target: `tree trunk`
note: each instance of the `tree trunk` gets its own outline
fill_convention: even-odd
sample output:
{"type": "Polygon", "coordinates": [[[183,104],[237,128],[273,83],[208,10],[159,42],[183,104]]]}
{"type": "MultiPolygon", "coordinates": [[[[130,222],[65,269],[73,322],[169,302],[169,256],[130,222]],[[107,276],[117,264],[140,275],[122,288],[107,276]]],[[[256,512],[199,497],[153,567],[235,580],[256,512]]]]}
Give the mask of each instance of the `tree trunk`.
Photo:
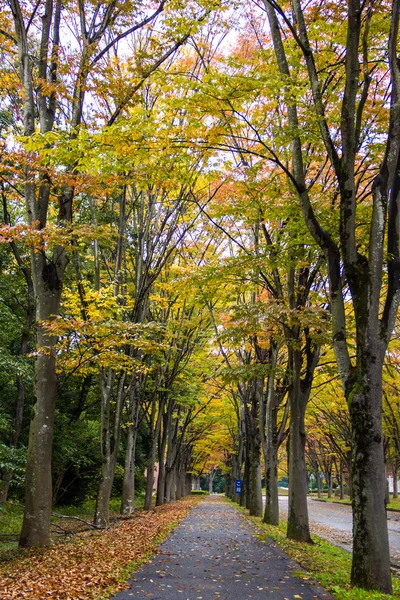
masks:
{"type": "Polygon", "coordinates": [[[312,543],[309,527],[307,499],[308,486],[305,459],[305,446],[306,442],[305,423],[305,413],[311,389],[314,371],[319,359],[319,348],[313,346],[311,339],[307,336],[306,343],[306,353],[307,363],[305,376],[301,380],[301,372],[303,367],[302,352],[298,349],[293,349],[289,344],[290,379],[291,377],[289,396],[290,407],[289,474],[289,504],[287,530],[287,537],[295,540],[312,543]]]}
{"type": "MultiPolygon", "coordinates": [[[[360,372],[349,391],[348,398],[352,427],[352,495],[353,517],[353,556],[351,580],[354,585],[360,585],[367,589],[377,589],[391,593],[390,561],[385,503],[385,494],[386,486],[380,403],[382,392],[381,364],[367,359],[364,372],[360,372]]],[[[364,356],[370,355],[372,350],[370,346],[364,356]]]]}
{"type": "Polygon", "coordinates": [[[66,471],[66,469],[62,467],[62,470],[58,473],[53,487],[52,504],[54,506],[56,505],[59,498],[60,489],[63,482],[66,471]]]}
{"type": "Polygon", "coordinates": [[[182,481],[181,470],[177,465],[175,470],[176,472],[176,500],[180,500],[184,494],[184,492],[182,489],[182,481]]]}
{"type": "Polygon", "coordinates": [[[275,391],[275,372],[278,355],[278,345],[271,341],[271,349],[269,357],[269,367],[270,371],[267,381],[266,397],[262,394],[260,405],[260,431],[264,458],[265,470],[266,501],[263,519],[266,524],[279,525],[278,473],[278,457],[277,459],[278,445],[277,416],[278,401],[275,391]]]}
{"type": "Polygon", "coordinates": [[[12,470],[8,470],[4,472],[2,479],[0,483],[1,487],[0,488],[0,505],[4,504],[8,501],[7,500],[9,489],[10,484],[12,479],[12,470]]]}
{"type": "Polygon", "coordinates": [[[123,514],[131,514],[134,512],[135,492],[135,461],[136,445],[140,418],[141,410],[140,400],[141,388],[141,384],[139,376],[135,376],[130,389],[129,396],[128,419],[129,425],[127,435],[127,439],[124,469],[124,474],[120,512],[123,514]]]}
{"type": "Polygon", "coordinates": [[[326,476],[328,487],[328,498],[330,498],[332,497],[333,485],[333,481],[332,472],[330,472],[326,474],[326,476]]]}
{"type": "Polygon", "coordinates": [[[209,473],[208,484],[208,490],[211,495],[213,492],[213,484],[214,474],[214,470],[215,469],[211,468],[209,473]]]}
{"type": "Polygon", "coordinates": [[[243,507],[249,508],[248,504],[249,492],[248,494],[249,486],[249,452],[247,442],[245,439],[244,460],[244,469],[242,486],[242,490],[240,496],[240,506],[245,506],[243,507]]]}
{"type": "Polygon", "coordinates": [[[168,433],[169,422],[171,417],[171,413],[169,405],[167,412],[164,416],[163,422],[164,420],[162,435],[160,435],[160,439],[158,447],[158,451],[159,471],[157,485],[156,506],[160,506],[166,502],[166,448],[168,433]]]}
{"type": "Polygon", "coordinates": [[[393,477],[393,499],[397,499],[398,497],[398,479],[399,465],[399,461],[395,460],[393,463],[392,469],[393,477]]]}
{"type": "Polygon", "coordinates": [[[267,459],[265,463],[266,500],[265,510],[263,518],[264,522],[275,526],[279,525],[279,508],[278,485],[278,465],[277,450],[272,443],[267,450],[267,459]]]}
{"type": "Polygon", "coordinates": [[[147,462],[147,467],[146,490],[145,495],[144,510],[148,511],[152,509],[154,480],[155,464],[157,445],[156,437],[153,432],[151,439],[150,450],[147,462]]]}
{"type": "Polygon", "coordinates": [[[340,460],[340,472],[339,476],[340,494],[340,499],[343,500],[344,498],[344,485],[343,466],[343,462],[344,461],[340,460]]]}
{"type": "Polygon", "coordinates": [[[101,477],[96,502],[94,521],[97,526],[102,527],[109,527],[109,507],[116,466],[119,447],[124,396],[124,392],[125,374],[122,374],[118,383],[117,396],[114,407],[112,401],[114,389],[115,372],[110,368],[106,376],[104,370],[100,376],[101,414],[101,452],[102,460],[101,477]]]}
{"type": "Polygon", "coordinates": [[[251,516],[262,516],[263,509],[262,504],[261,471],[261,445],[260,422],[260,413],[263,396],[263,385],[264,383],[262,379],[254,379],[249,387],[251,406],[250,410],[246,410],[247,434],[246,441],[248,453],[248,483],[247,502],[246,506],[249,510],[251,516]]]}
{"type": "Polygon", "coordinates": [[[135,491],[135,462],[136,444],[138,432],[139,413],[140,413],[139,399],[137,398],[134,404],[134,409],[132,412],[132,422],[129,416],[129,422],[133,424],[128,427],[126,453],[125,457],[124,474],[120,513],[126,515],[134,513],[135,491]]]}
{"type": "Polygon", "coordinates": [[[252,446],[250,452],[249,479],[249,494],[248,507],[251,515],[261,517],[263,513],[261,478],[261,465],[260,458],[261,450],[259,441],[256,440],[252,446]]]}
{"type": "Polygon", "coordinates": [[[315,472],[317,488],[317,494],[318,498],[321,498],[322,496],[322,489],[320,473],[317,469],[315,472]]]}
{"type": "MultiPolygon", "coordinates": [[[[50,544],[50,522],[52,498],[52,478],[51,467],[55,406],[57,394],[57,387],[55,337],[49,335],[40,323],[48,321],[58,314],[61,295],[61,284],[58,279],[56,266],[52,267],[41,254],[32,253],[32,272],[34,282],[36,301],[37,340],[38,353],[35,362],[35,404],[33,408],[30,428],[26,468],[24,517],[19,543],[20,547],[43,546],[50,544]],[[42,353],[41,348],[47,348],[46,352],[42,353]]],[[[63,261],[64,253],[60,250],[60,261],[63,261]]]]}
{"type": "Polygon", "coordinates": [[[134,512],[135,494],[135,458],[137,435],[137,427],[129,427],[128,431],[126,452],[124,472],[124,477],[122,491],[122,495],[120,512],[124,515],[132,514],[134,512]]]}
{"type": "Polygon", "coordinates": [[[193,476],[192,479],[192,489],[195,490],[199,490],[201,489],[200,482],[200,477],[198,476],[193,476]]]}

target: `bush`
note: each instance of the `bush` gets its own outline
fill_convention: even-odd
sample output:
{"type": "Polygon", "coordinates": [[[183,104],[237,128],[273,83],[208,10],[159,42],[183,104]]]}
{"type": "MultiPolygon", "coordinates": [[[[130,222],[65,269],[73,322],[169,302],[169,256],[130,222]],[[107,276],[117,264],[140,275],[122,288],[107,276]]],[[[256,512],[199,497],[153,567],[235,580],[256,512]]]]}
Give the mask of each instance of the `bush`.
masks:
{"type": "Polygon", "coordinates": [[[204,490],[192,490],[191,493],[193,495],[209,495],[209,492],[204,490]]]}

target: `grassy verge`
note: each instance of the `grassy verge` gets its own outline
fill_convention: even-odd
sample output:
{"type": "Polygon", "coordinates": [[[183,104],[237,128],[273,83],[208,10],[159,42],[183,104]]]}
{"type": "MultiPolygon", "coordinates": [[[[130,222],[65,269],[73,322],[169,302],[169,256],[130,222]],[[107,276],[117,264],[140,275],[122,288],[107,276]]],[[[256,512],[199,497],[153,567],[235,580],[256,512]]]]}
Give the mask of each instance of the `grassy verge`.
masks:
{"type": "MultiPolygon", "coordinates": [[[[278,488],[278,494],[281,496],[288,496],[288,489],[286,488],[278,488]]],[[[264,497],[266,493],[266,488],[262,488],[262,493],[264,497]]]]}
{"type": "MultiPolygon", "coordinates": [[[[300,565],[301,569],[293,573],[299,577],[306,580],[312,578],[334,595],[337,600],[393,600],[393,596],[388,595],[377,592],[370,592],[350,586],[351,556],[348,552],[316,536],[313,535],[314,545],[304,544],[286,539],[286,523],[282,521],[278,527],[267,525],[258,517],[250,517],[247,510],[240,507],[236,507],[260,529],[258,536],[262,540],[272,539],[278,546],[300,565]]],[[[394,596],[400,597],[400,578],[393,577],[394,596]]]]}
{"type": "MultiPolygon", "coordinates": [[[[327,495],[322,495],[320,499],[318,498],[317,494],[311,494],[313,499],[322,500],[328,502],[339,503],[352,506],[349,497],[342,499],[335,497],[328,498],[327,495]]],[[[387,504],[387,510],[400,510],[400,498],[394,499],[391,497],[390,503],[387,504]]]]}
{"type": "Polygon", "coordinates": [[[125,582],[129,575],[150,557],[170,532],[187,514],[191,508],[199,502],[201,498],[189,497],[180,501],[159,507],[149,512],[139,511],[130,518],[101,531],[87,531],[70,537],[63,543],[58,543],[43,549],[20,550],[16,556],[0,567],[0,598],[28,598],[32,600],[42,600],[50,598],[60,600],[69,600],[73,598],[83,600],[98,600],[111,597],[118,591],[126,588],[125,582]]]}

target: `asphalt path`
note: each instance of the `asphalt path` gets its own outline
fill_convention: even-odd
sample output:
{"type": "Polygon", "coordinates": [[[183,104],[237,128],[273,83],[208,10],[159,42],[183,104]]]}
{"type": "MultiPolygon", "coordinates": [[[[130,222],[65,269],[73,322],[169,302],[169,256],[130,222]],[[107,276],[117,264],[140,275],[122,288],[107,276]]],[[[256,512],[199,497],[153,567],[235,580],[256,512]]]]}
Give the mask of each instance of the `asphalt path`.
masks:
{"type": "Polygon", "coordinates": [[[237,509],[215,496],[203,500],[173,532],[160,547],[158,553],[129,580],[129,588],[115,596],[113,600],[130,600],[134,598],[160,600],[262,600],[269,598],[275,600],[329,600],[333,597],[313,582],[297,578],[293,573],[298,566],[270,541],[261,540],[255,535],[258,531],[250,521],[241,515],[237,509]]]}
{"type": "MultiPolygon", "coordinates": [[[[342,547],[351,552],[352,545],[351,541],[352,531],[352,511],[350,506],[335,503],[323,502],[308,498],[308,504],[310,527],[312,532],[342,547]]],[[[389,541],[392,561],[395,566],[400,567],[400,513],[388,511],[388,525],[389,541]]],[[[281,514],[281,518],[285,518],[287,514],[288,502],[288,496],[280,496],[279,501],[281,514]]]]}

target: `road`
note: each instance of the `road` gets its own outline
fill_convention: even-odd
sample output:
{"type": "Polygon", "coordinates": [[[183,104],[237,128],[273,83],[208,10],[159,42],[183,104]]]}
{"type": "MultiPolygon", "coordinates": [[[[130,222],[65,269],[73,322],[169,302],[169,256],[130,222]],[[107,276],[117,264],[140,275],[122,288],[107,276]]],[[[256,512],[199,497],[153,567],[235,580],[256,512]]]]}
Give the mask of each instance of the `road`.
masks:
{"type": "MultiPolygon", "coordinates": [[[[308,505],[310,525],[312,533],[316,534],[342,547],[351,552],[352,516],[351,507],[346,505],[318,501],[308,497],[308,505]]],[[[394,565],[400,568],[400,513],[388,511],[388,523],[389,541],[392,561],[394,565]]],[[[280,496],[279,501],[281,514],[281,518],[286,518],[288,505],[288,496],[280,496]]]]}

